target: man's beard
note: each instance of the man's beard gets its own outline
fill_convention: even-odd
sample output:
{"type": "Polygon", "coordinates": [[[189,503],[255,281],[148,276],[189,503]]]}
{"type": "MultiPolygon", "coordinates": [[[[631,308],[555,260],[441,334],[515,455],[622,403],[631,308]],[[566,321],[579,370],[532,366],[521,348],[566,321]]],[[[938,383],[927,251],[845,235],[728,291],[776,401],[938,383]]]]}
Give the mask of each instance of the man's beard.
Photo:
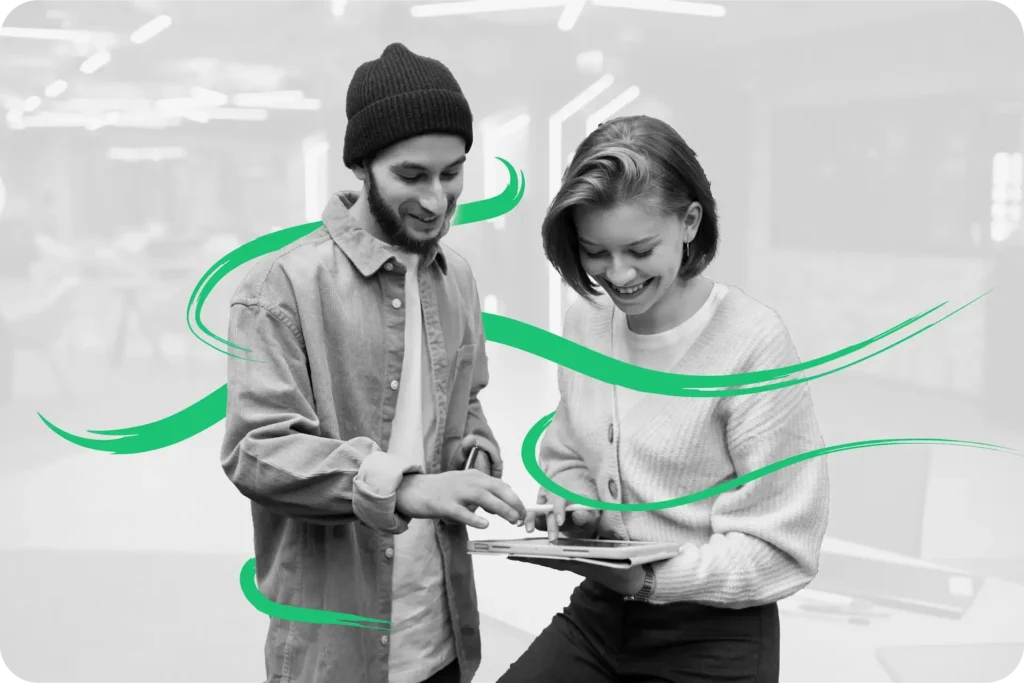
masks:
{"type": "Polygon", "coordinates": [[[444,219],[445,223],[436,236],[425,240],[414,239],[403,229],[401,217],[386,204],[378,189],[371,171],[369,175],[368,206],[371,214],[377,223],[388,242],[392,245],[407,252],[424,255],[430,251],[446,234],[450,226],[449,222],[454,210],[454,202],[450,202],[444,219]]]}

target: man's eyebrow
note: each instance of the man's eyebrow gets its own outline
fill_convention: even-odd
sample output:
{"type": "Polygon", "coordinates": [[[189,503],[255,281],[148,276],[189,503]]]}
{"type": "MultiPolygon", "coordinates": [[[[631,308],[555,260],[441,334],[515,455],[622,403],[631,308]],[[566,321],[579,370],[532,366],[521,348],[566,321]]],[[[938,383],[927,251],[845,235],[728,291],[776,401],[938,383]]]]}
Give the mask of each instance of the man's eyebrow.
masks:
{"type": "MultiPolygon", "coordinates": [[[[412,162],[398,162],[392,166],[395,168],[402,168],[412,170],[425,171],[429,171],[430,169],[424,165],[412,162]]],[[[467,157],[464,155],[457,159],[444,168],[450,168],[464,163],[467,157]]]]}

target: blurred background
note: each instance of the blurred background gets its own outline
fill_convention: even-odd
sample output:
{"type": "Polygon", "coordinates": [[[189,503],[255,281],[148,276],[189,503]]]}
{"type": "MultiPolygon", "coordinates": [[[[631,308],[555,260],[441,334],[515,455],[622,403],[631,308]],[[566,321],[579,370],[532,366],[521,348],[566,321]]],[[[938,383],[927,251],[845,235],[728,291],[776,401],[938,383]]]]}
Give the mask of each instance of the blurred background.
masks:
{"type": "MultiPolygon", "coordinates": [[[[353,70],[395,40],[449,65],[472,103],[477,130],[462,202],[494,196],[508,180],[498,155],[525,172],[527,189],[519,208],[497,220],[454,228],[446,240],[473,265],[486,310],[559,332],[568,297],[542,256],[538,227],[569,155],[588,131],[611,115],[647,113],[673,124],[699,155],[719,204],[723,244],[708,275],[745,291],[782,314],[805,360],[860,342],[945,300],[956,307],[995,287],[985,299],[897,348],[810,385],[827,443],[891,437],[967,438],[1023,449],[1024,230],[1020,230],[1024,142],[1024,43],[1019,19],[996,2],[684,2],[676,0],[300,1],[120,1],[19,3],[0,31],[0,426],[0,654],[13,673],[29,681],[261,681],[266,619],[241,596],[237,572],[253,552],[249,506],[219,469],[220,425],[168,449],[124,457],[84,450],[54,436],[35,413],[76,434],[143,424],[176,413],[224,383],[225,357],[191,337],[184,318],[189,295],[202,273],[235,246],[273,230],[318,219],[331,192],[359,187],[341,161],[346,87],[353,70]]],[[[782,677],[788,681],[997,681],[1013,671],[1024,653],[1024,463],[1016,456],[947,447],[907,446],[831,456],[832,515],[819,578],[784,604],[782,677]]],[[[564,605],[576,579],[486,556],[475,561],[483,620],[484,662],[476,681],[493,682],[564,605]]],[[[482,398],[505,453],[507,481],[530,502],[538,489],[519,461],[522,436],[556,401],[554,367],[516,350],[489,343],[492,382],[482,398]]],[[[226,332],[227,304],[241,271],[221,282],[203,317],[215,334],[226,332]]],[[[521,532],[497,520],[477,537],[517,536],[521,532]]]]}

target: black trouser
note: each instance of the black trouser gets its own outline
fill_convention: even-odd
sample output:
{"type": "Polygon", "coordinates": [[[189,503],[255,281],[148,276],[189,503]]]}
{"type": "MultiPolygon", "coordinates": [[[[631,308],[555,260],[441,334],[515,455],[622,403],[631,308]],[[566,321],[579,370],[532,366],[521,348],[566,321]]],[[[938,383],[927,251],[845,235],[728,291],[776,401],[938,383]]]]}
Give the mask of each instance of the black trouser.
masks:
{"type": "Polygon", "coordinates": [[[658,605],[624,601],[621,596],[590,580],[585,580],[573,593],[569,604],[536,639],[527,650],[500,679],[497,683],[700,683],[716,681],[775,683],[779,678],[780,627],[777,604],[737,610],[710,607],[689,603],[658,605]]]}
{"type": "Polygon", "coordinates": [[[459,683],[461,671],[457,659],[427,679],[424,683],[459,683]]]}

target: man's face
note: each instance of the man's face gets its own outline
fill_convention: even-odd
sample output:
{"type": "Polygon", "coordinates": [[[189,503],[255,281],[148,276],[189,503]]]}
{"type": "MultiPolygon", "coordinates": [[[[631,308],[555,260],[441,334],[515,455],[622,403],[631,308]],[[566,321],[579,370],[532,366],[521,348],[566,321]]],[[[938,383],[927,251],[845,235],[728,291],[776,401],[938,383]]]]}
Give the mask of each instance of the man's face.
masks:
{"type": "Polygon", "coordinates": [[[357,175],[363,180],[370,211],[388,242],[407,251],[424,254],[446,234],[463,188],[463,166],[465,159],[465,141],[457,136],[442,134],[429,134],[403,141],[379,153],[367,168],[356,169],[357,175]]]}

